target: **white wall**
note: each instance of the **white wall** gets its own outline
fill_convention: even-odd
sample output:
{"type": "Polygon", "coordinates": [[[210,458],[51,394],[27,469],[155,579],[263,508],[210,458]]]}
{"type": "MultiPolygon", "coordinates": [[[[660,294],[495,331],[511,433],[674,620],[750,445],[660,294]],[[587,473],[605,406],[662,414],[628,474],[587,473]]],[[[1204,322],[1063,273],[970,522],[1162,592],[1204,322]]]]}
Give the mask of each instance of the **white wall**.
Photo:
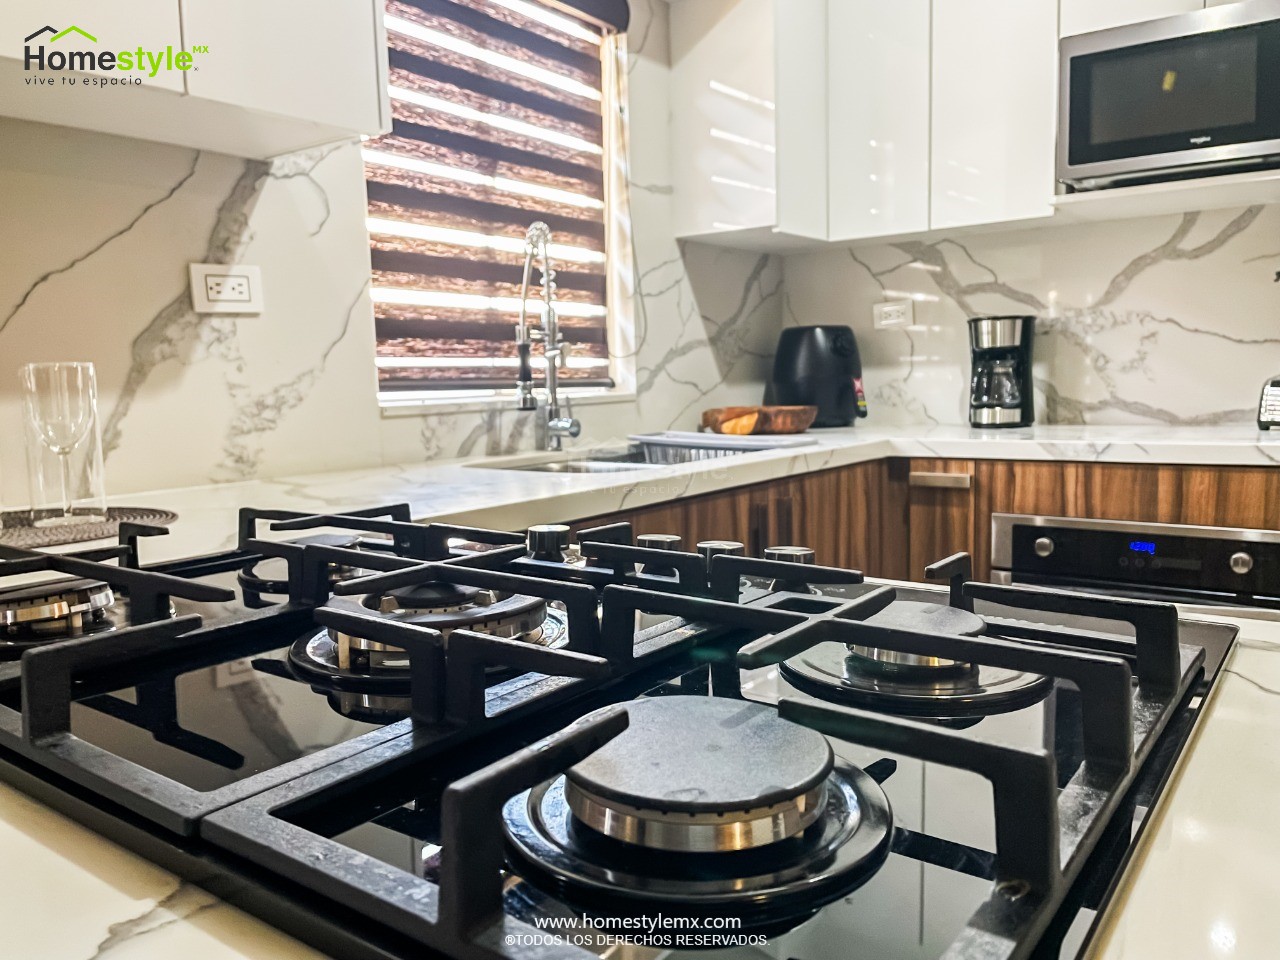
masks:
{"type": "MultiPolygon", "coordinates": [[[[377,407],[362,170],[356,145],[330,148],[267,164],[23,122],[0,120],[0,504],[17,505],[26,495],[15,368],[31,360],[88,359],[97,363],[108,447],[109,493],[527,448],[532,444],[531,417],[506,409],[383,419],[377,407]],[[260,317],[219,319],[190,313],[186,264],[195,261],[254,263],[263,267],[267,311],[260,317]]],[[[702,407],[757,401],[780,321],[780,260],[675,244],[669,171],[667,9],[663,3],[636,3],[630,35],[631,198],[638,291],[636,341],[637,401],[578,408],[588,440],[600,441],[640,430],[693,426],[702,407]]]]}
{"type": "Polygon", "coordinates": [[[1262,380],[1280,373],[1280,205],[1107,223],[1043,228],[901,244],[840,248],[786,257],[787,323],[848,322],[858,334],[872,423],[966,423],[969,364],[966,317],[985,314],[1034,314],[1040,317],[1035,354],[1039,422],[1212,424],[1252,422],[1262,380]],[[904,330],[872,330],[872,303],[898,294],[915,297],[915,326],[904,330]]]}

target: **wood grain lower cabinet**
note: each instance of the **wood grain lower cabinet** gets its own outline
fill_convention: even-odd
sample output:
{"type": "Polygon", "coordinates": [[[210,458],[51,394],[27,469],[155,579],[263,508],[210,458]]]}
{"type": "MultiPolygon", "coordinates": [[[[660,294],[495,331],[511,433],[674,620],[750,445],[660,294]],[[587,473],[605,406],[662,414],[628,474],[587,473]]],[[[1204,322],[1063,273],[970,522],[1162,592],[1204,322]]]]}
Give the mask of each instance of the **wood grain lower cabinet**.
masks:
{"type": "Polygon", "coordinates": [[[975,466],[974,461],[914,459],[910,461],[907,477],[909,544],[907,580],[923,580],[925,566],[958,552],[974,552],[976,522],[974,480],[975,466]]]}
{"type": "Polygon", "coordinates": [[[741,540],[756,557],[768,546],[791,544],[813,547],[819,563],[859,569],[876,576],[920,581],[926,565],[961,550],[973,554],[975,579],[990,578],[991,515],[1006,513],[1216,526],[1280,529],[1280,469],[1059,462],[985,461],[916,458],[883,460],[827,470],[575,522],[575,529],[624,520],[631,522],[637,533],[673,533],[683,537],[686,550],[702,539],[741,540]]]}
{"type": "Polygon", "coordinates": [[[978,461],[975,474],[975,566],[985,577],[989,570],[991,547],[991,514],[1002,513],[1280,530],[1280,470],[1272,468],[1054,462],[978,461]]]}
{"type": "Polygon", "coordinates": [[[673,533],[682,537],[687,550],[703,539],[731,539],[746,544],[748,553],[759,557],[768,546],[801,545],[813,548],[820,564],[862,569],[883,576],[903,577],[906,573],[906,505],[891,478],[895,461],[874,461],[795,477],[587,519],[573,524],[574,530],[621,521],[631,522],[636,533],[673,533]]]}

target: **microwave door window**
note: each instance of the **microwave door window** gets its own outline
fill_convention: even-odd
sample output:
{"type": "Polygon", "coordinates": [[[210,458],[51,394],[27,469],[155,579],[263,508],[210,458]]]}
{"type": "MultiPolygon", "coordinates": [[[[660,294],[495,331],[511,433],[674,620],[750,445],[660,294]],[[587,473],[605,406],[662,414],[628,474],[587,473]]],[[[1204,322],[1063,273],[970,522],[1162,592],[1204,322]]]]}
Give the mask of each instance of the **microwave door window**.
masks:
{"type": "Polygon", "coordinates": [[[1200,40],[1194,44],[1159,44],[1148,50],[1099,60],[1091,70],[1091,142],[1097,144],[1180,135],[1190,138],[1220,128],[1254,124],[1257,118],[1258,42],[1254,34],[1200,40]]]}
{"type": "Polygon", "coordinates": [[[1069,163],[1074,166],[1162,156],[1253,143],[1263,145],[1280,138],[1280,28],[1280,19],[1259,24],[1077,55],[1070,60],[1069,163]]]}

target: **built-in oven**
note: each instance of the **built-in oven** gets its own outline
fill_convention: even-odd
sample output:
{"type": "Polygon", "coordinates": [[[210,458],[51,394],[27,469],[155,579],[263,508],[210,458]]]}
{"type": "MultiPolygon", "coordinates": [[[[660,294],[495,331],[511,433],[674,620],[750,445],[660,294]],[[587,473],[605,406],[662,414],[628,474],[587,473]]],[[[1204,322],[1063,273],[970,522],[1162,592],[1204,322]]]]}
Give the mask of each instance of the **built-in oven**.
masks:
{"type": "Polygon", "coordinates": [[[1095,189],[1138,182],[1239,171],[1280,165],[1280,0],[1247,0],[1191,13],[1065,38],[1060,43],[1059,126],[1057,176],[1070,189],[1095,189]]]}
{"type": "MultiPolygon", "coordinates": [[[[1178,603],[1184,612],[1280,619],[1280,531],[994,513],[992,520],[992,582],[1037,586],[1122,597],[1178,603]]],[[[1206,643],[1206,673],[1211,679],[1221,665],[1229,645],[1206,643]]]]}
{"type": "Polygon", "coordinates": [[[992,578],[996,583],[1037,585],[1105,592],[1110,595],[1222,607],[1259,607],[1280,610],[1280,531],[1007,514],[992,515],[992,578]]]}

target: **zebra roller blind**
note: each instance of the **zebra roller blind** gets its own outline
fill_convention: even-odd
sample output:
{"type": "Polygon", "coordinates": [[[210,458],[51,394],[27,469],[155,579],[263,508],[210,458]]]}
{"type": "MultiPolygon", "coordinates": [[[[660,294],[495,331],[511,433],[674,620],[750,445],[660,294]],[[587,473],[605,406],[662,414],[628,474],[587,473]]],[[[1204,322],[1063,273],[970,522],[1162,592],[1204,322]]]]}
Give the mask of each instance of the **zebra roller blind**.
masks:
{"type": "MultiPolygon", "coordinates": [[[[552,228],[560,328],[572,347],[564,377],[570,386],[611,387],[606,306],[607,120],[616,106],[606,81],[607,37],[601,27],[541,0],[390,0],[385,7],[393,131],[364,145],[380,391],[451,391],[450,396],[484,394],[513,387],[517,367],[513,330],[518,310],[525,230],[534,219],[542,219],[552,228]]],[[[535,348],[535,376],[542,377],[541,352],[535,348]]]]}

